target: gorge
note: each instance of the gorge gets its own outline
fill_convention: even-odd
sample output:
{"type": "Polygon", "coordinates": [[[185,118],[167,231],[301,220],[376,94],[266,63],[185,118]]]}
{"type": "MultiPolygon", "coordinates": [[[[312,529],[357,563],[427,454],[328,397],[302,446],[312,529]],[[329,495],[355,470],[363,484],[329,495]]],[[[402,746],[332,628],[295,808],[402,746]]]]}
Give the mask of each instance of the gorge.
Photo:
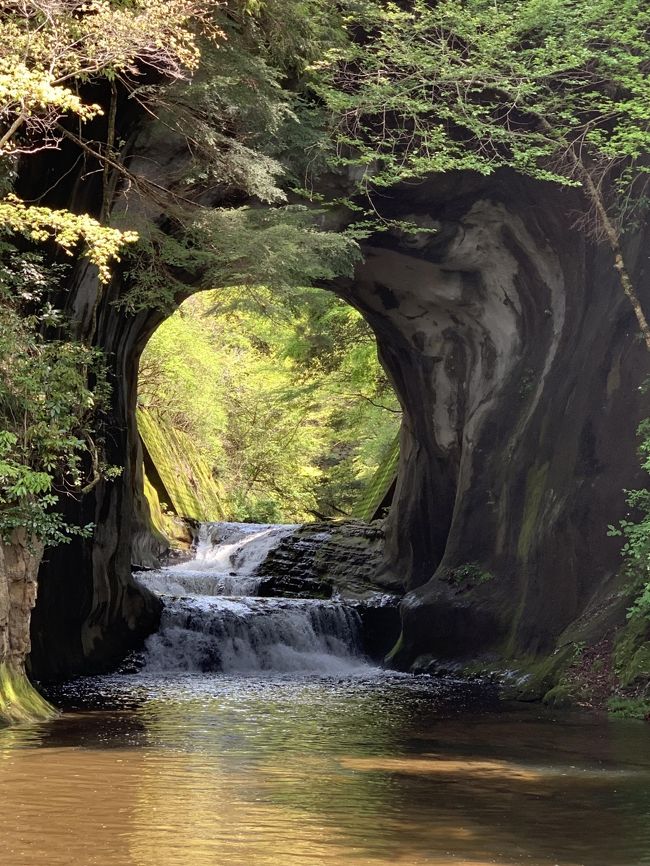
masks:
{"type": "MultiPolygon", "coordinates": [[[[497,662],[548,656],[561,644],[599,639],[624,618],[625,599],[617,590],[620,542],[607,536],[607,526],[625,515],[624,489],[643,483],[635,455],[635,430],[645,411],[646,355],[636,336],[632,314],[616,289],[606,250],[585,242],[571,228],[572,196],[504,173],[485,181],[461,175],[394,195],[391,214],[438,227],[436,234],[399,238],[388,233],[380,245],[367,246],[354,278],[336,289],[362,312],[377,335],[379,353],[404,410],[399,479],[386,527],[386,554],[380,577],[384,584],[407,593],[402,605],[403,633],[395,660],[405,668],[420,656],[474,660],[487,653],[497,662]]],[[[154,627],[158,604],[131,583],[131,562],[149,562],[154,552],[141,485],[141,452],[135,422],[137,360],[149,334],[161,319],[159,311],[128,316],[116,307],[111,293],[101,298],[97,337],[112,360],[114,389],[109,460],[125,467],[120,480],[100,485],[74,509],[77,522],[96,522],[94,542],[76,542],[48,553],[34,619],[32,662],[37,677],[97,671],[112,665],[154,627]]],[[[81,319],[92,306],[98,290],[86,274],[74,296],[81,319]]],[[[641,285],[646,278],[644,234],[630,242],[641,285]]]]}
{"type": "Polygon", "coordinates": [[[26,0],[0,4],[0,747],[1,848],[9,866],[151,866],[275,866],[279,863],[384,866],[637,866],[648,862],[650,671],[650,348],[648,8],[631,0],[551,0],[337,0],[26,0]],[[173,389],[160,357],[180,376],[173,389]]]}
{"type": "Polygon", "coordinates": [[[0,825],[2,849],[12,866],[27,866],[44,857],[55,866],[76,862],[114,866],[181,863],[189,857],[198,864],[276,864],[288,856],[299,865],[326,862],[381,864],[497,864],[572,862],[603,866],[643,862],[649,841],[646,817],[650,759],[644,725],[546,712],[497,701],[494,686],[482,680],[396,673],[381,666],[364,613],[396,609],[385,592],[340,586],[335,598],[308,598],[314,584],[292,582],[293,597],[285,597],[287,570],[301,559],[290,556],[292,547],[321,543],[326,531],[299,536],[294,527],[218,523],[201,526],[195,556],[162,568],[135,572],[134,582],[159,596],[164,612],[157,632],[113,674],[48,684],[45,695],[65,712],[56,722],[0,730],[0,794],[13,797],[14,810],[0,825]],[[48,797],[45,811],[35,789],[48,797]],[[594,826],[594,807],[602,819],[594,826]]]}

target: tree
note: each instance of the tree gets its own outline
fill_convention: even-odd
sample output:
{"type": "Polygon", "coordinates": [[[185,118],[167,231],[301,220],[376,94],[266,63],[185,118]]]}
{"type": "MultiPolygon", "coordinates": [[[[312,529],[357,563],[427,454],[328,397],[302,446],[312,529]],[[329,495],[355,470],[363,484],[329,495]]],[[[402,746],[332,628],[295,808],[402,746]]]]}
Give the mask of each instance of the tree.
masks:
{"type": "Polygon", "coordinates": [[[0,362],[9,366],[12,350],[30,360],[22,375],[8,379],[13,391],[1,396],[0,407],[7,435],[2,444],[3,511],[17,526],[19,514],[28,524],[34,508],[40,516],[30,529],[52,541],[63,524],[45,525],[54,486],[79,492],[90,484],[79,467],[89,456],[94,480],[104,472],[91,417],[77,397],[84,381],[86,402],[94,401],[97,358],[89,349],[95,339],[96,313],[114,263],[130,247],[121,300],[124,308],[159,307],[170,309],[193,288],[258,282],[261,276],[274,286],[293,286],[350,272],[358,250],[351,240],[320,230],[321,214],[287,204],[278,182],[285,168],[270,155],[288,118],[295,122],[286,76],[296,74],[318,53],[323,26],[307,11],[327,7],[318,0],[297,0],[292,8],[300,11],[299,27],[286,26],[280,2],[169,0],[25,0],[0,2],[0,233],[17,241],[0,249],[4,278],[0,303],[7,339],[0,349],[0,362]],[[103,200],[89,214],[51,209],[46,202],[24,203],[11,192],[17,168],[25,171],[38,152],[60,148],[63,140],[81,150],[88,175],[101,175],[103,200]],[[84,345],[71,341],[62,318],[53,321],[51,299],[65,295],[67,277],[41,280],[30,298],[21,275],[25,268],[44,273],[53,242],[73,260],[82,255],[97,267],[98,283],[92,315],[81,337],[84,345]],[[127,97],[136,104],[154,133],[186,143],[186,160],[168,189],[130,168],[121,112],[127,97]],[[67,399],[70,411],[58,431],[55,450],[37,437],[21,440],[20,424],[46,424],[37,412],[55,412],[67,399]],[[119,191],[134,190],[146,200],[120,220],[113,207],[119,191]],[[49,401],[40,399],[51,369],[64,369],[57,359],[67,362],[69,375],[49,401]],[[209,208],[202,201],[206,188],[216,186],[243,208],[209,208]],[[264,202],[282,207],[259,207],[264,202]]]}
{"type": "Polygon", "coordinates": [[[0,390],[0,415],[4,423],[0,441],[0,534],[7,540],[15,528],[27,528],[29,538],[53,544],[72,531],[52,510],[57,493],[85,490],[105,474],[94,424],[105,393],[102,381],[100,352],[68,338],[63,321],[48,299],[64,282],[61,267],[50,267],[39,248],[52,239],[69,257],[81,252],[97,267],[99,283],[106,283],[124,245],[138,241],[137,233],[107,225],[105,219],[25,203],[10,192],[13,169],[18,159],[24,162],[43,149],[58,148],[69,131],[64,122],[72,117],[78,120],[80,145],[87,148],[82,131],[85,123],[104,114],[105,107],[85,100],[81,93],[101,81],[110,83],[111,98],[107,120],[108,138],[97,154],[104,165],[115,164],[115,82],[131,91],[144,72],[169,80],[183,78],[198,65],[197,29],[207,28],[213,4],[183,0],[112,2],[105,0],[24,0],[0,2],[0,171],[1,177],[0,232],[4,237],[21,235],[32,248],[22,250],[4,241],[0,248],[0,365],[3,375],[0,390]],[[63,340],[46,339],[44,335],[54,326],[64,334],[63,340]]]}
{"type": "Polygon", "coordinates": [[[506,166],[532,178],[582,188],[587,206],[579,226],[609,244],[620,285],[632,305],[643,337],[650,350],[650,328],[625,261],[622,241],[628,224],[645,208],[650,154],[650,50],[648,46],[650,8],[633,0],[595,0],[586,4],[562,0],[444,0],[436,3],[419,0],[407,4],[346,0],[349,47],[334,51],[314,69],[314,88],[332,111],[340,161],[365,166],[362,184],[366,191],[434,173],[468,169],[486,175],[506,166]]]}
{"type": "MultiPolygon", "coordinates": [[[[112,82],[119,81],[129,90],[146,70],[166,79],[182,78],[199,64],[196,25],[207,24],[214,3],[199,3],[192,0],[135,0],[126,4],[102,0],[0,0],[0,158],[6,169],[17,156],[24,157],[45,149],[58,148],[65,135],[71,135],[61,123],[67,117],[76,117],[81,125],[105,113],[102,105],[85,101],[79,93],[84,84],[102,79],[112,82]]],[[[109,262],[117,257],[121,247],[138,239],[134,232],[114,229],[86,214],[28,206],[10,194],[0,201],[0,229],[21,233],[40,243],[52,236],[69,255],[84,240],[90,260],[98,266],[101,282],[109,280],[109,262]]],[[[115,128],[115,88],[108,116],[108,140],[97,155],[109,164],[113,156],[115,128]]]]}
{"type": "Polygon", "coordinates": [[[48,267],[39,254],[20,252],[3,243],[1,251],[3,262],[0,266],[0,416],[3,422],[0,434],[0,542],[10,540],[15,530],[26,530],[28,540],[49,544],[64,542],[69,534],[83,530],[67,525],[52,507],[60,494],[79,495],[102,477],[110,476],[112,471],[102,463],[95,427],[97,414],[103,407],[106,394],[101,355],[97,350],[71,340],[45,341],[41,328],[60,323],[60,316],[44,299],[52,282],[61,276],[61,266],[48,267]]]}

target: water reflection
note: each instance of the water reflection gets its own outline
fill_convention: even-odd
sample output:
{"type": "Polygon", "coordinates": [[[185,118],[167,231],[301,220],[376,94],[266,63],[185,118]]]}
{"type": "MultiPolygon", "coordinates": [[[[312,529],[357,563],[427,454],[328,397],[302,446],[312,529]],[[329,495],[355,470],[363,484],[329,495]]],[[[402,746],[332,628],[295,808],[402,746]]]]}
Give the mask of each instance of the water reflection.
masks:
{"type": "Polygon", "coordinates": [[[87,681],[57,696],[78,707],[101,705],[103,710],[79,709],[48,725],[0,732],[0,798],[6,807],[0,827],[0,862],[5,866],[261,866],[336,864],[340,866],[461,866],[515,866],[643,866],[650,863],[650,737],[642,724],[544,716],[531,708],[508,709],[486,704],[483,696],[458,685],[441,686],[429,679],[379,675],[338,681],[313,679],[198,677],[160,680],[132,677],[87,681]]]}

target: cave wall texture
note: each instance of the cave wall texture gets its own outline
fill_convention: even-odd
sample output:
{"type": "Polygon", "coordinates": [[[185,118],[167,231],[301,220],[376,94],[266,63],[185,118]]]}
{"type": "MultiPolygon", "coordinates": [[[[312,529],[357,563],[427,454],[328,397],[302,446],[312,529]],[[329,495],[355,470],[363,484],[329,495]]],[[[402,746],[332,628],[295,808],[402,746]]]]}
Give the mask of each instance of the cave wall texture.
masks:
{"type": "MultiPolygon", "coordinates": [[[[403,636],[393,661],[404,666],[427,654],[437,658],[529,657],[552,652],[583,617],[592,622],[591,640],[614,619],[623,613],[616,593],[620,540],[607,537],[607,526],[625,515],[624,489],[644,485],[636,453],[636,426],[648,413],[648,397],[640,387],[648,374],[648,358],[626,298],[617,284],[608,249],[588,241],[572,228],[580,203],[575,194],[503,173],[485,181],[466,176],[427,183],[396,194],[394,215],[437,228],[437,233],[371,246],[347,297],[364,312],[377,334],[380,353],[404,408],[400,475],[388,526],[387,574],[409,589],[402,604],[403,636]]],[[[648,234],[639,232],[626,249],[643,302],[649,303],[648,234]]]]}
{"type": "MultiPolygon", "coordinates": [[[[573,621],[602,602],[614,584],[621,542],[607,537],[607,527],[625,512],[623,488],[643,483],[636,455],[635,426],[648,412],[647,398],[639,387],[648,374],[649,358],[637,334],[633,314],[616,283],[608,249],[588,241],[572,228],[579,203],[575,194],[502,172],[487,179],[464,173],[393,190],[382,202],[383,215],[412,220],[427,230],[415,236],[385,232],[368,245],[354,280],[342,282],[335,289],[364,314],[377,335],[380,356],[404,408],[399,480],[387,526],[387,551],[381,581],[408,590],[402,605],[403,633],[393,661],[404,668],[422,655],[470,659],[489,653],[504,659],[550,653],[573,621]]],[[[136,587],[131,577],[131,561],[151,562],[163,547],[148,530],[147,507],[142,492],[142,455],[134,419],[139,355],[165,314],[152,310],[130,315],[114,303],[123,291],[118,278],[100,297],[92,268],[80,269],[66,304],[80,335],[89,335],[107,354],[114,391],[106,438],[109,462],[124,467],[121,478],[101,484],[80,503],[66,502],[69,519],[97,525],[93,542],[77,541],[46,554],[32,629],[31,672],[41,678],[107,670],[157,625],[160,603],[136,587]]],[[[177,173],[179,154],[171,142],[144,139],[134,150],[146,156],[138,170],[166,181],[177,173]]],[[[628,250],[643,301],[650,303],[647,267],[647,236],[637,233],[628,250]]],[[[65,206],[88,210],[98,190],[69,182],[65,206]]]]}

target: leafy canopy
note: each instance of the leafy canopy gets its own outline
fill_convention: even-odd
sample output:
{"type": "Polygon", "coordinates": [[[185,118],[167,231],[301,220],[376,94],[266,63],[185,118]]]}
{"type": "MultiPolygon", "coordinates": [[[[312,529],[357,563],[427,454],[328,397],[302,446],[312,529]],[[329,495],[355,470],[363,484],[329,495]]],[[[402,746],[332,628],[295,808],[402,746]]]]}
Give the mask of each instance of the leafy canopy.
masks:
{"type": "MultiPolygon", "coordinates": [[[[213,3],[198,3],[191,0],[130,0],[121,3],[108,0],[24,0],[17,4],[8,0],[0,0],[0,167],[6,171],[13,157],[58,147],[64,135],[63,120],[73,115],[81,125],[105,112],[99,104],[87,102],[79,95],[79,87],[89,81],[118,79],[129,88],[143,71],[151,70],[168,79],[182,78],[199,64],[196,25],[207,24],[213,3]]],[[[82,239],[91,261],[98,265],[101,282],[109,280],[108,265],[123,245],[137,240],[135,233],[110,228],[87,216],[26,205],[14,196],[7,196],[0,201],[0,230],[22,233],[39,242],[51,236],[69,254],[82,239]]]]}
{"type": "Polygon", "coordinates": [[[608,242],[621,291],[628,297],[649,352],[650,327],[625,256],[622,237],[630,222],[646,212],[650,148],[650,44],[650,8],[633,0],[595,0],[586,4],[567,0],[415,0],[405,6],[373,0],[343,0],[348,13],[349,44],[314,66],[314,88],[331,110],[340,161],[355,166],[365,192],[432,174],[468,169],[486,175],[505,166],[533,179],[583,188],[585,209],[577,223],[586,233],[608,242]]]}
{"type": "MultiPolygon", "coordinates": [[[[48,266],[41,248],[53,240],[68,256],[83,254],[97,267],[99,283],[106,283],[124,245],[136,242],[136,232],[114,228],[91,216],[24,202],[11,193],[17,160],[28,161],[37,152],[58,147],[67,132],[64,122],[76,118],[81,135],[85,123],[105,113],[101,105],[83,100],[80,88],[105,80],[131,89],[142,72],[151,71],[165,79],[180,79],[199,64],[196,29],[206,22],[213,4],[178,0],[115,0],[23,0],[19,3],[0,1],[0,318],[0,535],[7,539],[16,527],[27,528],[29,537],[48,543],[62,542],[71,532],[88,530],[68,526],[52,508],[62,493],[79,494],[113,472],[103,465],[95,418],[106,396],[99,352],[68,338],[64,321],[49,300],[64,288],[65,277],[59,268],[48,266]],[[22,236],[20,251],[7,240],[16,235],[22,236]],[[51,326],[61,337],[55,340],[45,338],[51,326]]],[[[106,160],[113,156],[109,141],[102,152],[106,160]]]]}
{"type": "MultiPolygon", "coordinates": [[[[646,619],[650,626],[650,489],[627,490],[627,504],[636,511],[637,519],[630,517],[620,522],[618,526],[609,526],[610,535],[624,538],[622,552],[628,571],[634,576],[636,597],[628,613],[629,618],[646,619]]],[[[646,419],[640,424],[638,432],[640,440],[639,450],[642,468],[650,474],[650,419],[646,419]]]]}
{"type": "Polygon", "coordinates": [[[100,355],[96,350],[70,340],[45,341],[40,331],[47,325],[62,325],[60,314],[44,300],[52,284],[61,277],[60,269],[47,268],[39,254],[19,252],[4,243],[1,247],[0,278],[0,416],[3,420],[0,435],[0,537],[7,539],[16,527],[26,528],[29,536],[49,544],[62,542],[72,533],[86,530],[68,526],[52,508],[61,493],[79,493],[96,478],[112,473],[98,459],[88,460],[89,443],[97,457],[95,422],[106,396],[100,355]],[[90,374],[96,382],[92,388],[87,384],[90,374]]]}
{"type": "Polygon", "coordinates": [[[587,3],[550,0],[446,0],[434,4],[416,0],[405,7],[395,3],[349,0],[345,5],[350,36],[347,48],[335,50],[314,67],[316,89],[334,114],[341,158],[351,164],[366,164],[365,183],[382,186],[431,173],[468,169],[487,174],[506,166],[530,176],[569,185],[582,183],[575,161],[576,156],[591,170],[602,173],[624,164],[628,171],[646,171],[643,160],[650,152],[650,81],[648,77],[650,8],[633,0],[597,0],[587,3]]]}

